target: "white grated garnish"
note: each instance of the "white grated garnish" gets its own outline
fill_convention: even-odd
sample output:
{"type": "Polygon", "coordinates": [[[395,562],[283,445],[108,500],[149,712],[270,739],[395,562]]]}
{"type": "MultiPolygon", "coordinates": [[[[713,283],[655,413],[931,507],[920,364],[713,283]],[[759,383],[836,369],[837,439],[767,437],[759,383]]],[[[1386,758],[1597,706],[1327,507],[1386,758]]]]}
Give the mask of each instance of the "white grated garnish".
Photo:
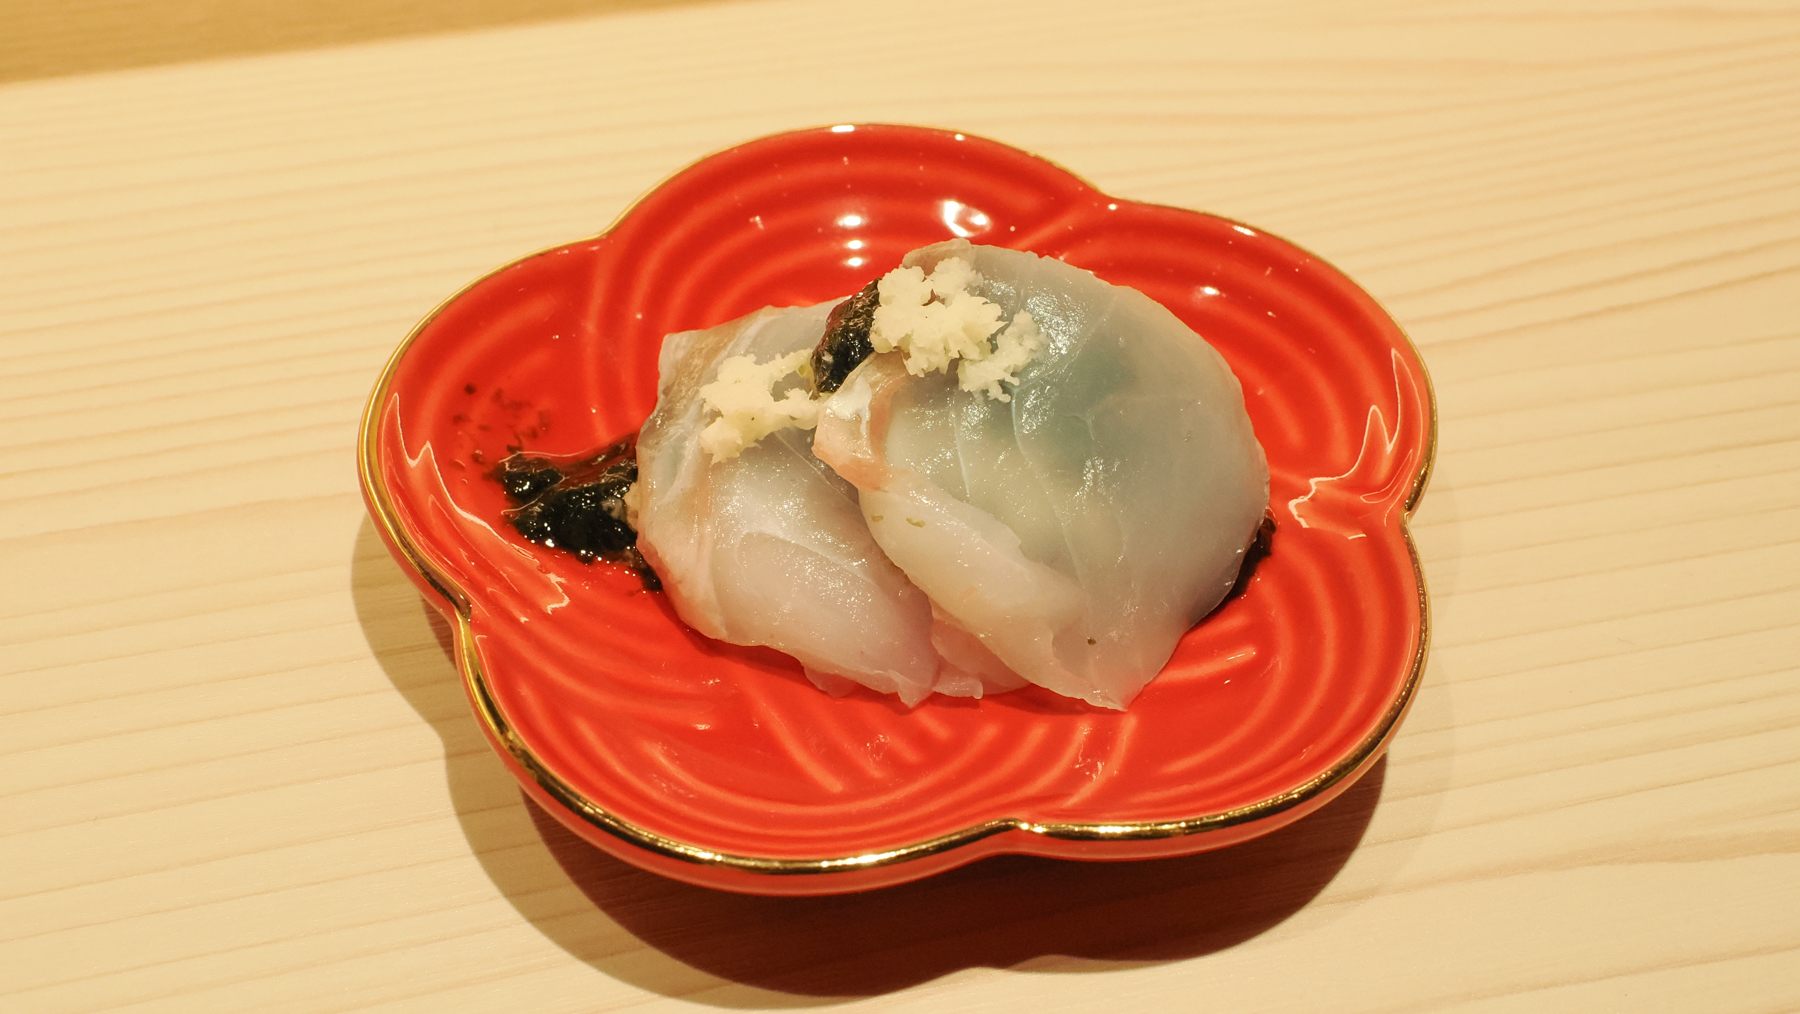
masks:
{"type": "Polygon", "coordinates": [[[704,407],[720,415],[700,432],[700,445],[715,461],[729,460],[768,435],[786,429],[810,429],[816,426],[821,405],[806,388],[797,388],[776,399],[773,391],[783,380],[809,369],[810,349],[804,349],[761,363],[748,354],[730,357],[720,362],[716,377],[698,391],[704,407]]]}
{"type": "Polygon", "coordinates": [[[956,369],[959,388],[968,391],[981,391],[998,401],[1011,400],[1005,386],[1018,384],[1018,373],[1047,342],[1029,312],[1021,311],[1005,323],[1000,306],[969,290],[982,279],[965,258],[945,258],[928,274],[916,266],[896,268],[878,281],[879,302],[874,316],[869,340],[877,353],[899,351],[909,374],[916,376],[956,369]]]}

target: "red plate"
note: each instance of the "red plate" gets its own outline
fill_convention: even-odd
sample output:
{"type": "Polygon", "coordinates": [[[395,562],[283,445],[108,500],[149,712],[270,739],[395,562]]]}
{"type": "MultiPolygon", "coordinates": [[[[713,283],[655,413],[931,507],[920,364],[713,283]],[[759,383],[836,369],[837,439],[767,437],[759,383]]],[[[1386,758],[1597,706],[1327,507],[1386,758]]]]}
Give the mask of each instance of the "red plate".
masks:
{"type": "Polygon", "coordinates": [[[1051,163],[988,140],[904,126],[844,126],[767,137],[707,158],[654,190],[603,235],[525,258],[476,282],[427,318],[399,349],[377,383],[362,422],[360,466],[367,504],[391,550],[456,628],[456,656],[485,731],[531,796],[592,843],[630,862],[697,884],[769,894],[831,893],[899,883],[1004,851],[1080,859],[1128,859],[1200,852],[1263,834],[1324,805],[1376,761],[1405,712],[1418,682],[1426,647],[1425,591],[1404,521],[1424,488],[1435,425],[1427,378],[1414,348],[1377,304],[1338,271],[1290,243],[1224,218],[1110,198],[1051,163]],[[852,292],[912,248],[953,236],[1051,254],[1156,297],[1217,347],[1238,374],[1272,470],[1273,548],[1244,593],[1189,632],[1160,677],[1123,713],[1100,712],[1032,688],[975,702],[935,698],[910,711],[871,693],[835,699],[813,688],[785,655],[711,643],[684,628],[661,595],[642,592],[631,575],[525,544],[498,520],[504,498],[484,473],[514,443],[545,452],[579,452],[633,431],[654,405],[656,353],[663,333],[717,324],[767,304],[807,304],[852,292]]]}

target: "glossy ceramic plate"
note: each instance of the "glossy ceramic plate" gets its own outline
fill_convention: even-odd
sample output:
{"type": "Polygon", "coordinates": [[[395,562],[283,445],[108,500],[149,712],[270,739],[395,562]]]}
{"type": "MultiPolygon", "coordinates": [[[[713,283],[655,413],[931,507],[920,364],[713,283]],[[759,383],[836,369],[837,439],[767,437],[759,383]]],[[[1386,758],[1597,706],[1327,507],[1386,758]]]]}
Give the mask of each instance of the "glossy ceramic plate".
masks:
{"type": "Polygon", "coordinates": [[[1426,650],[1425,592],[1405,521],[1425,485],[1435,426],[1428,384],[1417,354],[1391,319],[1343,274],[1287,242],[1225,218],[1111,198],[1047,161],[987,140],[921,128],[844,126],[767,137],[707,158],[656,188],[603,235],[527,257],[479,280],[431,314],[400,347],[378,381],[362,422],[360,464],[368,507],[395,556],[454,627],[456,657],[485,733],[532,797],[592,843],[640,866],[698,884],[763,893],[828,893],[898,883],[1003,851],[1078,859],[1132,859],[1198,852],[1260,835],[1326,804],[1379,758],[1414,695],[1426,650]],[[785,655],[710,642],[686,629],[661,595],[643,591],[631,574],[525,544],[500,521],[503,494],[486,473],[511,445],[546,452],[580,452],[633,432],[654,405],[656,351],[665,332],[715,325],[767,304],[805,305],[853,292],[912,248],[954,236],[1056,256],[1156,298],[1214,344],[1236,370],[1271,467],[1275,536],[1245,591],[1188,633],[1165,670],[1125,713],[1104,712],[1033,689],[972,701],[934,698],[912,710],[866,691],[835,699],[815,689],[785,655]]]}

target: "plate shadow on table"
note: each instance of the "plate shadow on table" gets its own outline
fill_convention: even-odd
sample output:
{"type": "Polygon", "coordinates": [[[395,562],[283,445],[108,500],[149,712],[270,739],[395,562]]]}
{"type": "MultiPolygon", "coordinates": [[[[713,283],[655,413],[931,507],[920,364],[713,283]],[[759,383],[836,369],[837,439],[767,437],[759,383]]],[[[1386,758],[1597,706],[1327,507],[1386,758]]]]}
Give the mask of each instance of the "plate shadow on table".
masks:
{"type": "Polygon", "coordinates": [[[1296,824],[1241,846],[1185,858],[1133,863],[1072,863],[1021,857],[989,859],[927,880],[871,893],[823,898],[755,898],[692,887],[638,870],[586,844],[527,799],[484,741],[464,697],[447,624],[413,589],[365,519],[356,542],[351,585],[367,640],[394,685],[443,740],[447,781],[460,825],[484,872],[522,915],[565,951],[610,976],[644,989],[721,1007],[805,1006],[898,990],[970,967],[1014,967],[1029,962],[1037,972],[1090,971],[1201,957],[1263,934],[1300,910],[1334,878],[1362,838],[1382,793],[1385,760],[1331,805],[1296,824]]]}

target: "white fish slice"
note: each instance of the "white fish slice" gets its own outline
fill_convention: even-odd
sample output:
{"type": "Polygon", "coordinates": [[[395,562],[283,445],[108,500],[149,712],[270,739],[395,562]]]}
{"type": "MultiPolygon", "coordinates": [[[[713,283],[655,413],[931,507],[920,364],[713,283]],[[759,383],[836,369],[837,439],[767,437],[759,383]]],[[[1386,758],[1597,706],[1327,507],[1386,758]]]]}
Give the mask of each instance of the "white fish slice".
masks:
{"type": "Polygon", "coordinates": [[[1028,681],[1103,707],[1123,708],[1165,664],[1180,636],[1228,594],[1266,510],[1269,475],[1236,379],[1221,356],[1162,306],[1135,290],[1108,285],[1088,272],[1027,253],[954,241],[914,251],[903,262],[929,270],[947,256],[969,259],[982,279],[973,290],[1001,306],[1004,320],[1026,309],[1048,338],[1048,346],[1023,370],[1009,403],[959,389],[949,374],[907,375],[894,352],[870,357],[827,401],[814,445],[816,455],[856,487],[868,529],[887,556],[931,599],[939,617],[1028,681]]]}
{"type": "Polygon", "coordinates": [[[863,519],[854,489],[813,456],[811,431],[789,429],[772,434],[731,459],[715,461],[700,448],[699,435],[708,420],[699,393],[725,359],[746,353],[763,362],[818,343],[831,304],[795,309],[765,309],[713,329],[669,335],[661,349],[659,403],[638,438],[639,481],[635,494],[640,551],[659,576],[679,616],[702,635],[733,643],[771,647],[799,659],[815,684],[838,693],[851,681],[915,704],[934,690],[968,697],[1021,682],[967,646],[956,656],[977,671],[943,661],[934,645],[931,603],[879,549],[863,519]]]}

